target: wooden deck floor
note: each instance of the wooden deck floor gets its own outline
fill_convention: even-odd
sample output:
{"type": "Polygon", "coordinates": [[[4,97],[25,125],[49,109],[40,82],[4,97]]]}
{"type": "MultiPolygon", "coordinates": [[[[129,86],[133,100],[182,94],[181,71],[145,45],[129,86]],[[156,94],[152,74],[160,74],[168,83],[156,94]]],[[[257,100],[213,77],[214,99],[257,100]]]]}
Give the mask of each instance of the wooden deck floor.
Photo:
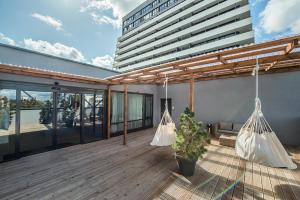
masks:
{"type": "MultiPolygon", "coordinates": [[[[204,159],[198,162],[195,176],[186,179],[177,173],[177,167],[172,150],[168,147],[151,147],[149,144],[153,136],[154,129],[129,134],[127,147],[122,145],[122,138],[118,137],[103,141],[83,145],[79,145],[22,158],[18,160],[0,164],[0,199],[12,200],[17,199],[56,199],[119,199],[137,200],[148,199],[164,199],[168,200],[181,199],[214,199],[218,198],[229,199],[300,199],[300,169],[295,170],[275,169],[244,161],[236,157],[233,149],[220,146],[214,142],[209,147],[204,159]]],[[[291,153],[300,166],[300,149],[291,148],[291,153]]]]}

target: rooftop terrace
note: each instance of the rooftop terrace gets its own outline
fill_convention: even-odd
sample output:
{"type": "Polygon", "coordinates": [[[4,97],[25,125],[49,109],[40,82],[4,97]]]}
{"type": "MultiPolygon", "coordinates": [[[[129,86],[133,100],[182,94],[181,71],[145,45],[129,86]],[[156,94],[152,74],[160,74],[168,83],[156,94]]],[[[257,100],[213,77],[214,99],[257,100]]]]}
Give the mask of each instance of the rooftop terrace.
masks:
{"type": "Polygon", "coordinates": [[[87,144],[75,146],[26,157],[11,162],[1,163],[0,168],[0,179],[1,183],[0,194],[0,199],[74,199],[173,199],[216,199],[222,196],[222,199],[281,199],[292,200],[300,197],[300,148],[287,148],[298,166],[297,170],[276,169],[245,161],[235,156],[234,149],[218,145],[213,139],[204,158],[198,161],[195,175],[188,179],[178,174],[176,162],[172,150],[167,147],[160,148],[149,146],[154,134],[154,128],[129,134],[128,139],[128,144],[125,146],[121,144],[122,137],[115,137],[109,140],[105,140],[87,144]]]}

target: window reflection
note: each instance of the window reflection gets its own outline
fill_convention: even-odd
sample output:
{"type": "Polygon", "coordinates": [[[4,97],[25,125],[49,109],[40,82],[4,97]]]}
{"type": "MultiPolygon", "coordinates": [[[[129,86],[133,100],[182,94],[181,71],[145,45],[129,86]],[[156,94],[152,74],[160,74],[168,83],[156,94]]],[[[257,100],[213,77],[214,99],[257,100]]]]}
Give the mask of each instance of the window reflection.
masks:
{"type": "Polygon", "coordinates": [[[95,123],[96,129],[95,131],[96,137],[103,137],[103,131],[104,111],[104,105],[103,98],[104,94],[102,93],[95,95],[95,118],[96,116],[95,123]]]}
{"type": "Polygon", "coordinates": [[[2,89],[0,89],[0,161],[2,160],[5,155],[13,154],[15,150],[15,132],[16,100],[16,90],[2,89]]]}
{"type": "Polygon", "coordinates": [[[21,99],[20,103],[21,107],[20,112],[20,152],[27,151],[31,151],[33,150],[47,147],[52,146],[53,128],[53,92],[23,91],[21,91],[21,99]]]}
{"type": "Polygon", "coordinates": [[[80,142],[80,96],[79,94],[65,93],[59,93],[58,96],[57,120],[57,143],[60,144],[76,144],[80,142]]]}
{"type": "Polygon", "coordinates": [[[84,101],[83,112],[83,134],[84,142],[88,142],[93,141],[99,139],[101,139],[103,135],[103,106],[103,94],[83,94],[84,101]]]}

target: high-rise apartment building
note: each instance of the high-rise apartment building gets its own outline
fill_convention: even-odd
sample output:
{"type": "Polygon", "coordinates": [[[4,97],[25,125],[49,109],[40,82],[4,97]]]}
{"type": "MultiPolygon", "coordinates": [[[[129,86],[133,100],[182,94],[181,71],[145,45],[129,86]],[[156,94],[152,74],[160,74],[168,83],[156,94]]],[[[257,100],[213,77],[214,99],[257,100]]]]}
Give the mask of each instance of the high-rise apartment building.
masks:
{"type": "Polygon", "coordinates": [[[156,65],[180,59],[194,56],[228,48],[236,47],[254,42],[254,33],[252,27],[252,20],[250,14],[250,6],[248,0],[147,0],[128,14],[123,19],[122,35],[118,40],[114,66],[122,71],[127,71],[156,65]]]}

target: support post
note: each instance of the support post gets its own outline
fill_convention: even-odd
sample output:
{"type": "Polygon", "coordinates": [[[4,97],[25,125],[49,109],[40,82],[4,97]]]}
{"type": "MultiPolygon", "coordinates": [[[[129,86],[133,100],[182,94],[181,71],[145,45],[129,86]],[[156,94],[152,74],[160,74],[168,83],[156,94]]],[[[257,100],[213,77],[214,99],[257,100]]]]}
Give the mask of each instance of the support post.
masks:
{"type": "Polygon", "coordinates": [[[194,111],[194,75],[192,74],[190,79],[189,86],[189,108],[193,113],[194,111]]]}
{"type": "Polygon", "coordinates": [[[128,127],[128,86],[126,83],[124,86],[124,118],[123,116],[124,122],[124,130],[123,141],[123,145],[126,145],[127,143],[127,133],[128,129],[127,131],[128,127]]]}
{"type": "Polygon", "coordinates": [[[107,139],[110,139],[111,135],[111,86],[108,86],[108,90],[107,95],[108,95],[107,102],[107,139]]]}

